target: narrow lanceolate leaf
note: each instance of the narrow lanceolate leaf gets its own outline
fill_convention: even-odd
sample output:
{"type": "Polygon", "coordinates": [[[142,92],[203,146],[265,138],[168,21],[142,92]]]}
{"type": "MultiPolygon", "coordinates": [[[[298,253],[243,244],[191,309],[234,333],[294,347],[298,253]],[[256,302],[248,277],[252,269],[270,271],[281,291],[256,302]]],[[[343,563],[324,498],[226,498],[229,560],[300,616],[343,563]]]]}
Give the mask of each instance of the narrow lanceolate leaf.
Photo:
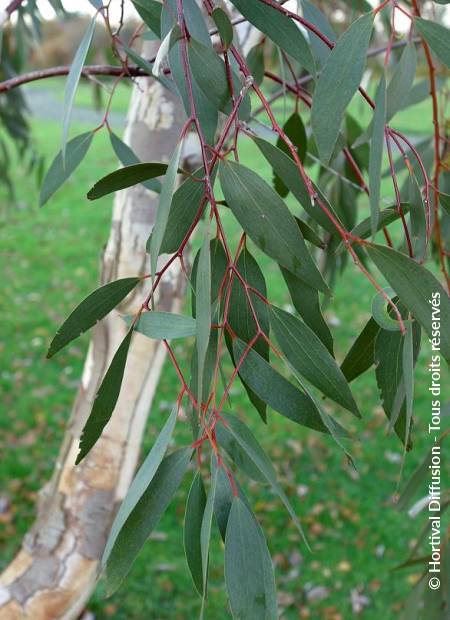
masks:
{"type": "Polygon", "coordinates": [[[324,394],[359,417],[359,411],[347,382],[336,362],[321,341],[308,326],[298,318],[272,305],[270,313],[271,324],[280,347],[290,364],[294,367],[296,371],[324,394]]]}
{"type": "Polygon", "coordinates": [[[200,620],[203,619],[207,594],[209,559],[209,553],[214,506],[218,469],[218,468],[214,466],[211,477],[211,486],[208,494],[202,521],[200,535],[202,566],[202,604],[200,616],[200,620]]]}
{"type": "MultiPolygon", "coordinates": [[[[145,490],[131,509],[125,509],[122,515],[120,510],[113,525],[101,564],[105,567],[109,593],[114,592],[129,572],[135,559],[167,508],[179,486],[192,456],[192,449],[188,447],[176,451],[165,458],[160,464],[152,478],[148,480],[145,490]],[[119,515],[124,524],[117,522],[119,515]]],[[[126,497],[124,503],[128,502],[126,497]]]]}
{"type": "Polygon", "coordinates": [[[392,77],[389,83],[386,96],[387,102],[386,121],[389,122],[399,110],[403,109],[405,105],[405,99],[409,101],[409,94],[414,82],[416,72],[417,60],[417,56],[416,49],[414,44],[408,44],[405,48],[399,61],[395,66],[392,77]]]}
{"type": "Polygon", "coordinates": [[[223,161],[220,165],[220,179],[225,198],[233,213],[243,228],[260,249],[314,288],[327,293],[328,288],[310,255],[294,218],[285,204],[274,190],[258,175],[248,168],[237,163],[223,161]]]}
{"type": "Polygon", "coordinates": [[[211,261],[210,250],[209,227],[205,233],[203,243],[199,255],[198,265],[196,275],[196,289],[195,293],[196,301],[196,339],[197,361],[198,369],[197,371],[198,383],[197,395],[203,396],[203,378],[206,358],[210,337],[212,316],[211,303],[211,261]]]}
{"type": "Polygon", "coordinates": [[[160,39],[161,36],[161,17],[162,3],[156,0],[132,0],[137,11],[144,22],[160,39]]]}
{"type": "Polygon", "coordinates": [[[212,13],[212,17],[216,25],[219,35],[226,50],[231,45],[233,40],[234,32],[232,24],[226,12],[220,7],[216,7],[212,13]]]}
{"type": "Polygon", "coordinates": [[[220,445],[225,445],[225,450],[229,451],[229,447],[234,443],[238,445],[259,473],[261,477],[271,485],[272,489],[280,498],[307,545],[308,544],[304,535],[303,529],[286,495],[278,482],[275,470],[270,460],[248,427],[234,415],[227,413],[221,413],[225,424],[220,424],[216,427],[217,435],[220,445]]]}
{"type": "MultiPolygon", "coordinates": [[[[241,367],[240,374],[251,389],[268,405],[282,415],[298,424],[323,433],[330,433],[323,421],[320,414],[313,402],[306,394],[293,385],[273,368],[265,359],[252,349],[248,354],[241,367]]],[[[245,349],[244,343],[236,338],[233,344],[236,359],[240,358],[245,349]]],[[[349,434],[330,417],[329,422],[335,429],[336,433],[345,436],[349,434]]]]}
{"type": "Polygon", "coordinates": [[[206,495],[201,474],[198,471],[194,478],[189,494],[186,507],[184,530],[184,545],[187,563],[196,589],[201,596],[203,593],[203,575],[201,545],[201,529],[206,503],[206,495]]]}
{"type": "Polygon", "coordinates": [[[63,160],[62,151],[59,152],[53,161],[45,176],[41,187],[40,196],[40,206],[43,206],[67,179],[68,179],[84,158],[88,151],[92,141],[93,136],[93,132],[87,132],[75,137],[68,142],[66,147],[65,162],[63,160]]]}
{"type": "MultiPolygon", "coordinates": [[[[114,132],[110,131],[109,134],[111,145],[118,159],[123,166],[129,166],[142,163],[130,147],[117,136],[114,132]]],[[[157,179],[154,178],[148,181],[144,181],[143,184],[149,190],[159,193],[161,190],[161,182],[157,179]]]]}
{"type": "MultiPolygon", "coordinates": [[[[188,48],[189,56],[190,68],[197,84],[203,93],[216,109],[230,114],[232,108],[230,88],[228,81],[224,62],[215,51],[192,38],[190,39],[188,48]]],[[[251,111],[250,98],[246,96],[241,105],[239,111],[239,117],[245,121],[249,118],[251,111]]],[[[232,70],[233,85],[234,95],[238,96],[242,88],[236,73],[232,70]]]]}
{"type": "Polygon", "coordinates": [[[297,61],[310,73],[314,75],[316,70],[314,60],[309,46],[305,38],[302,33],[292,20],[275,9],[259,0],[232,0],[232,3],[245,18],[297,61]]]}
{"type": "Polygon", "coordinates": [[[237,490],[238,495],[245,504],[249,506],[248,501],[236,477],[234,477],[234,488],[232,488],[230,480],[223,464],[217,468],[217,461],[213,457],[212,462],[212,467],[217,469],[216,490],[214,500],[214,515],[223,541],[225,541],[226,531],[229,515],[234,497],[234,491],[237,490]]]}
{"type": "Polygon", "coordinates": [[[62,125],[63,129],[62,138],[62,149],[61,147],[63,165],[65,165],[66,147],[69,128],[76,91],[94,32],[96,17],[95,15],[90,22],[83,36],[74,58],[67,78],[64,101],[64,109],[62,125]]]}
{"type": "MultiPolygon", "coordinates": [[[[435,277],[424,267],[405,255],[393,249],[377,245],[366,247],[369,256],[394,290],[403,304],[421,324],[431,340],[436,337],[433,327],[433,322],[440,319],[442,327],[450,325],[450,301],[448,295],[435,277]]],[[[449,329],[441,328],[440,333],[440,349],[445,359],[450,363],[450,333],[449,329]]]]}
{"type": "MultiPolygon", "coordinates": [[[[301,5],[302,7],[303,17],[318,28],[320,32],[327,36],[329,40],[335,42],[337,37],[327,18],[324,13],[311,2],[307,0],[302,0],[301,5]]],[[[316,59],[321,66],[326,60],[330,53],[330,48],[317,36],[311,32],[310,37],[311,48],[316,59]]]]}
{"type": "Polygon", "coordinates": [[[109,194],[138,184],[165,174],[167,170],[167,165],[155,162],[139,163],[125,166],[116,170],[100,179],[87,194],[88,200],[95,200],[109,194]]]}
{"type": "Polygon", "coordinates": [[[374,238],[378,228],[380,208],[381,172],[383,156],[383,147],[385,135],[386,115],[386,82],[384,73],[380,80],[375,97],[375,107],[372,128],[371,145],[369,159],[369,179],[370,197],[371,219],[371,230],[372,238],[374,238]]]}
{"type": "MultiPolygon", "coordinates": [[[[253,138],[256,144],[275,172],[295,197],[311,218],[315,221],[330,234],[337,234],[334,225],[318,205],[312,205],[311,200],[304,182],[294,161],[276,146],[265,140],[260,138],[253,138]]],[[[340,219],[335,212],[332,206],[327,201],[323,195],[320,196],[337,221],[340,219]]],[[[316,186],[316,191],[321,195],[316,186]]]]}
{"type": "Polygon", "coordinates": [[[320,158],[325,163],[330,162],[339,133],[340,126],[346,109],[361,82],[366,62],[366,56],[373,28],[373,14],[370,12],[356,20],[337,42],[325,63],[314,93],[311,117],[312,128],[320,158]]]}
{"type": "MultiPolygon", "coordinates": [[[[304,162],[306,156],[307,142],[308,141],[304,125],[299,114],[295,112],[287,120],[283,127],[283,131],[287,135],[291,142],[296,148],[298,154],[301,161],[304,162]]],[[[283,197],[287,196],[289,189],[284,183],[279,175],[274,172],[274,186],[277,192],[283,197]]],[[[277,147],[287,155],[292,158],[292,155],[284,140],[278,138],[277,143],[277,147]]]]}
{"type": "Polygon", "coordinates": [[[158,257],[160,252],[166,229],[177,177],[177,173],[181,155],[183,142],[179,142],[171,158],[162,186],[158,208],[155,222],[151,237],[150,246],[150,256],[152,280],[154,279],[156,271],[158,257]]]}
{"type": "Polygon", "coordinates": [[[104,428],[109,421],[113,413],[120,393],[127,357],[132,335],[132,330],[130,329],[115,354],[98,391],[89,417],[83,429],[80,441],[79,452],[75,464],[79,464],[83,458],[87,455],[100,437],[104,428]]]}
{"type": "Polygon", "coordinates": [[[409,321],[407,324],[407,331],[404,337],[403,354],[402,364],[403,366],[403,382],[405,389],[406,424],[405,433],[405,439],[404,444],[406,445],[410,431],[413,413],[414,389],[414,358],[413,335],[413,321],[409,321]]]}
{"type": "Polygon", "coordinates": [[[240,498],[236,497],[233,501],[228,520],[225,542],[225,580],[232,613],[234,620],[274,620],[278,617],[276,589],[272,562],[264,535],[259,525],[250,510],[240,498]]]}
{"type": "Polygon", "coordinates": [[[440,24],[431,21],[416,17],[414,20],[415,25],[430,47],[439,60],[445,64],[450,69],[450,29],[440,24]]]}
{"type": "Polygon", "coordinates": [[[96,290],[92,293],[76,307],[57,332],[50,345],[47,355],[48,359],[56,353],[70,342],[92,327],[98,321],[102,319],[121,302],[140,281],[140,278],[134,277],[117,280],[105,285],[96,290]]]}
{"type": "Polygon", "coordinates": [[[333,356],[333,338],[329,328],[322,314],[319,298],[319,293],[311,287],[282,267],[281,271],[289,291],[293,305],[304,321],[320,339],[329,351],[333,356]]]}
{"type": "Polygon", "coordinates": [[[135,330],[150,338],[160,340],[168,340],[188,337],[196,335],[196,322],[192,317],[164,312],[150,311],[142,314],[135,327],[135,330]]]}
{"type": "Polygon", "coordinates": [[[362,374],[374,364],[374,356],[375,342],[381,328],[373,318],[370,318],[366,325],[353,344],[341,365],[341,370],[349,383],[362,374]]]}

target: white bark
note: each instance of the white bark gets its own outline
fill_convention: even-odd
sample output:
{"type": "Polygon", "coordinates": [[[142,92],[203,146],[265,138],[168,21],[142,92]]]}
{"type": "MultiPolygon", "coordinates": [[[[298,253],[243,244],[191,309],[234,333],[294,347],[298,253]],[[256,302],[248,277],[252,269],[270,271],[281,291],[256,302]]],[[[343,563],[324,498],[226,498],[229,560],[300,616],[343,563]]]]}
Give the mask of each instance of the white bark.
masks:
{"type": "MultiPolygon", "coordinates": [[[[86,420],[101,379],[125,333],[126,327],[119,312],[115,311],[94,328],[79,390],[52,480],[41,491],[36,522],[24,539],[22,549],[0,577],[0,620],[74,620],[83,609],[95,585],[98,576],[99,562],[114,514],[130,483],[137,461],[143,432],[165,356],[163,346],[135,333],[129,355],[121,394],[114,414],[97,445],[78,467],[74,466],[80,433],[86,420]]],[[[119,193],[115,201],[110,237],[103,256],[101,279],[103,283],[119,278],[148,272],[148,258],[145,253],[145,245],[154,218],[157,196],[139,186],[119,193]]],[[[151,84],[141,79],[133,94],[125,139],[142,160],[167,161],[174,147],[183,118],[183,113],[178,102],[154,80],[151,84]]],[[[168,311],[179,311],[184,293],[183,279],[176,265],[160,289],[158,306],[168,311]]],[[[146,293],[141,286],[121,305],[120,312],[132,313],[139,308],[146,293]]]]}

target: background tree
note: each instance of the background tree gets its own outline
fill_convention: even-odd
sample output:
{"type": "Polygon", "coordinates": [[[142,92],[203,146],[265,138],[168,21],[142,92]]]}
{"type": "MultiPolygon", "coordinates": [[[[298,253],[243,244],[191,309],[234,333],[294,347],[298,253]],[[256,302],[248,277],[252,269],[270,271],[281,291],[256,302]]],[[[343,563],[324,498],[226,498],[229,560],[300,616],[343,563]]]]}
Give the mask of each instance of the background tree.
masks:
{"type": "MultiPolygon", "coordinates": [[[[302,528],[267,456],[243,420],[228,412],[231,388],[240,379],[263,422],[267,423],[267,406],[296,423],[331,436],[352,462],[349,431],[325,409],[318,393],[359,418],[361,413],[348,384],[374,365],[389,428],[396,432],[406,451],[412,447],[414,370],[422,338],[430,338],[440,362],[450,358],[448,279],[448,139],[439,99],[445,103],[445,68],[450,66],[447,28],[422,17],[419,3],[382,2],[373,9],[365,2],[336,3],[348,23],[336,32],[316,4],[303,1],[297,13],[287,3],[270,0],[232,0],[236,14],[207,0],[202,3],[204,15],[193,0],[134,3],[148,30],[139,26],[126,43],[109,19],[109,8],[94,3],[110,34],[114,64],[85,66],[96,22],[89,22],[71,65],[14,76],[15,31],[31,27],[35,4],[12,2],[5,14],[19,13],[5,41],[2,120],[24,153],[30,149],[22,101],[15,88],[30,81],[67,73],[62,148],[42,181],[41,201],[44,205],[83,159],[97,130],[109,129],[114,150],[124,167],[103,177],[87,194],[91,201],[118,190],[111,236],[103,258],[102,287],[81,303],[59,329],[49,348],[48,358],[97,323],[71,425],[54,479],[46,492],[37,523],[19,555],[3,575],[2,610],[6,617],[77,617],[96,579],[100,554],[110,590],[117,589],[177,489],[190,462],[196,464],[185,517],[185,552],[203,612],[207,593],[209,543],[214,515],[225,546],[225,577],[232,615],[243,618],[277,618],[275,580],[266,541],[238,479],[238,473],[270,486],[284,504],[308,546],[302,528]],[[116,76],[110,98],[121,80],[151,74],[150,87],[136,86],[125,145],[109,128],[107,103],[104,119],[95,131],[67,140],[75,90],[82,74],[116,76]],[[334,356],[333,338],[319,308],[340,276],[367,278],[374,289],[373,316],[339,365],[334,356]],[[181,383],[172,413],[140,469],[117,514],[104,552],[105,539],[118,501],[123,497],[137,459],[137,448],[166,349],[181,383]],[[431,95],[435,133],[432,140],[417,144],[390,123],[398,110],[431,95]],[[269,298],[260,259],[263,253],[278,264],[297,313],[287,312],[269,298]],[[239,160],[242,141],[250,139],[274,170],[273,188],[239,160]],[[193,435],[189,445],[166,454],[181,407],[187,411],[193,435]],[[169,340],[194,337],[191,368],[182,368],[169,340]],[[382,209],[381,181],[385,156],[396,202],[382,209]],[[233,29],[246,21],[254,27],[252,49],[243,51],[233,29]],[[384,71],[374,71],[369,92],[362,85],[367,58],[384,57],[384,71]],[[362,125],[346,111],[355,94],[372,113],[362,125]],[[156,56],[132,47],[141,36],[162,41],[156,56]],[[198,229],[201,241],[190,273],[185,252],[198,229]],[[429,77],[416,83],[417,49],[422,49],[429,77]],[[187,285],[192,291],[192,316],[180,313],[182,292],[187,285]],[[397,42],[395,14],[406,17],[409,32],[397,42]],[[436,258],[442,283],[424,264],[431,254],[436,258]],[[296,210],[290,211],[283,200],[290,192],[297,200],[296,210]],[[149,200],[157,207],[152,233],[149,200]],[[376,28],[379,32],[380,47],[370,47],[376,28]],[[284,100],[285,121],[275,106],[284,100]],[[292,380],[280,368],[283,360],[292,380]],[[378,231],[385,242],[375,243],[378,231]]],[[[444,617],[448,612],[448,590],[425,591],[423,578],[413,608],[418,617],[444,617]]],[[[448,552],[445,537],[441,546],[443,558],[448,552]]]]}

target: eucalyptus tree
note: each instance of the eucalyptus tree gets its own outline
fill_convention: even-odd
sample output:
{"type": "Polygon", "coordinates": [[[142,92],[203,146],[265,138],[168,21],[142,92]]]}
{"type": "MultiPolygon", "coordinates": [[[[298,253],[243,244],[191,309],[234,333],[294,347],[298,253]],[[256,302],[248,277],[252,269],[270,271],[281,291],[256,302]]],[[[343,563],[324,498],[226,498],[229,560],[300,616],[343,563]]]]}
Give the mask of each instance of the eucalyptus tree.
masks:
{"type": "MultiPolygon", "coordinates": [[[[143,22],[128,42],[110,22],[110,4],[92,0],[95,10],[71,65],[22,74],[14,58],[15,38],[36,27],[37,7],[32,1],[10,3],[2,19],[11,18],[3,43],[0,118],[24,151],[28,148],[26,122],[19,87],[29,82],[67,74],[60,149],[42,180],[41,207],[51,199],[82,161],[98,131],[107,131],[120,168],[108,171],[86,193],[89,201],[117,192],[110,239],[103,256],[102,284],[77,306],[59,328],[47,351],[49,359],[90,328],[93,336],[79,393],[55,475],[44,497],[37,523],[24,542],[24,548],[3,575],[0,617],[76,617],[101,571],[111,592],[119,587],[185,477],[192,478],[183,525],[185,554],[203,617],[207,604],[210,536],[223,538],[226,585],[232,617],[243,619],[277,618],[276,581],[267,542],[245,491],[245,479],[268,485],[286,509],[308,549],[308,539],[266,453],[246,423],[253,415],[267,429],[276,414],[336,442],[351,462],[352,436],[346,428],[346,416],[364,417],[351,383],[366,371],[375,373],[389,429],[396,433],[405,455],[414,445],[414,371],[422,343],[429,340],[439,368],[450,360],[449,250],[450,208],[449,142],[445,108],[450,62],[450,32],[438,19],[447,1],[385,0],[373,6],[364,0],[335,2],[328,12],[320,2],[278,2],[274,0],[231,0],[228,4],[205,0],[132,0],[143,22]],[[111,98],[121,80],[138,79],[124,143],[108,123],[109,102],[101,125],[69,139],[73,101],[81,77],[114,76],[111,98]],[[369,321],[340,361],[335,354],[333,336],[321,308],[340,278],[367,279],[375,292],[369,321]],[[156,386],[165,352],[178,375],[171,414],[129,487],[145,420],[156,386]],[[396,114],[429,97],[434,134],[419,140],[396,129],[396,114]],[[88,65],[86,61],[97,20],[103,20],[111,37],[113,65],[88,65]],[[293,311],[287,311],[267,293],[266,264],[275,264],[291,298],[293,311]],[[274,172],[270,184],[240,154],[250,143],[274,172]],[[246,389],[249,407],[245,418],[235,415],[230,394],[237,381],[246,389]],[[191,442],[173,449],[183,408],[192,434],[191,442]],[[190,351],[189,369],[180,362],[172,342],[180,339],[190,351]],[[354,98],[368,110],[363,123],[351,112],[354,98]],[[396,16],[401,16],[408,30],[403,34],[396,31],[396,16]],[[332,17],[337,8],[345,18],[345,27],[332,17]],[[190,308],[181,302],[185,289],[190,289],[190,308]],[[334,416],[323,403],[324,397],[336,405],[334,416]],[[189,268],[193,236],[197,250],[189,268]],[[427,70],[418,80],[418,63],[427,70]],[[382,178],[390,179],[392,190],[387,190],[382,178]]],[[[406,611],[409,618],[443,618],[448,616],[448,585],[427,589],[427,561],[416,548],[406,564],[424,564],[424,573],[406,611]]],[[[407,485],[400,505],[408,506],[432,463],[432,453],[407,485]]],[[[448,536],[442,534],[442,565],[448,557],[448,536]]],[[[445,441],[436,425],[436,444],[445,441]]]]}

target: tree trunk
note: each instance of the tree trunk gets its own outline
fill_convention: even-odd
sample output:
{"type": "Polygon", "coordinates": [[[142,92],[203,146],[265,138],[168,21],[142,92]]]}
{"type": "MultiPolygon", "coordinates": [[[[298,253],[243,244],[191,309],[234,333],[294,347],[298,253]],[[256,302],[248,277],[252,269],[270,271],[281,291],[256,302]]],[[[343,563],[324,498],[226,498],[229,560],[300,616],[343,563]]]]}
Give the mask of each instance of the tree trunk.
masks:
{"type": "MultiPolygon", "coordinates": [[[[0,577],[0,620],[74,620],[82,610],[94,589],[99,571],[99,563],[111,523],[118,505],[126,493],[137,463],[143,431],[165,356],[163,345],[138,334],[134,336],[128,359],[122,390],[116,409],[99,442],[78,467],[74,466],[80,433],[88,416],[101,379],[125,333],[126,327],[118,312],[114,311],[94,329],[71,418],[52,479],[41,491],[36,522],[24,539],[22,549],[0,577]]],[[[141,185],[116,194],[110,237],[102,258],[101,283],[149,271],[145,245],[155,213],[158,198],[141,185]]],[[[174,148],[183,118],[180,103],[157,82],[140,79],[133,93],[125,139],[142,160],[167,160],[174,148]]],[[[159,292],[159,306],[167,311],[178,312],[184,295],[184,282],[176,265],[159,292]]],[[[146,294],[142,286],[119,307],[122,313],[135,313],[146,294]]]]}

